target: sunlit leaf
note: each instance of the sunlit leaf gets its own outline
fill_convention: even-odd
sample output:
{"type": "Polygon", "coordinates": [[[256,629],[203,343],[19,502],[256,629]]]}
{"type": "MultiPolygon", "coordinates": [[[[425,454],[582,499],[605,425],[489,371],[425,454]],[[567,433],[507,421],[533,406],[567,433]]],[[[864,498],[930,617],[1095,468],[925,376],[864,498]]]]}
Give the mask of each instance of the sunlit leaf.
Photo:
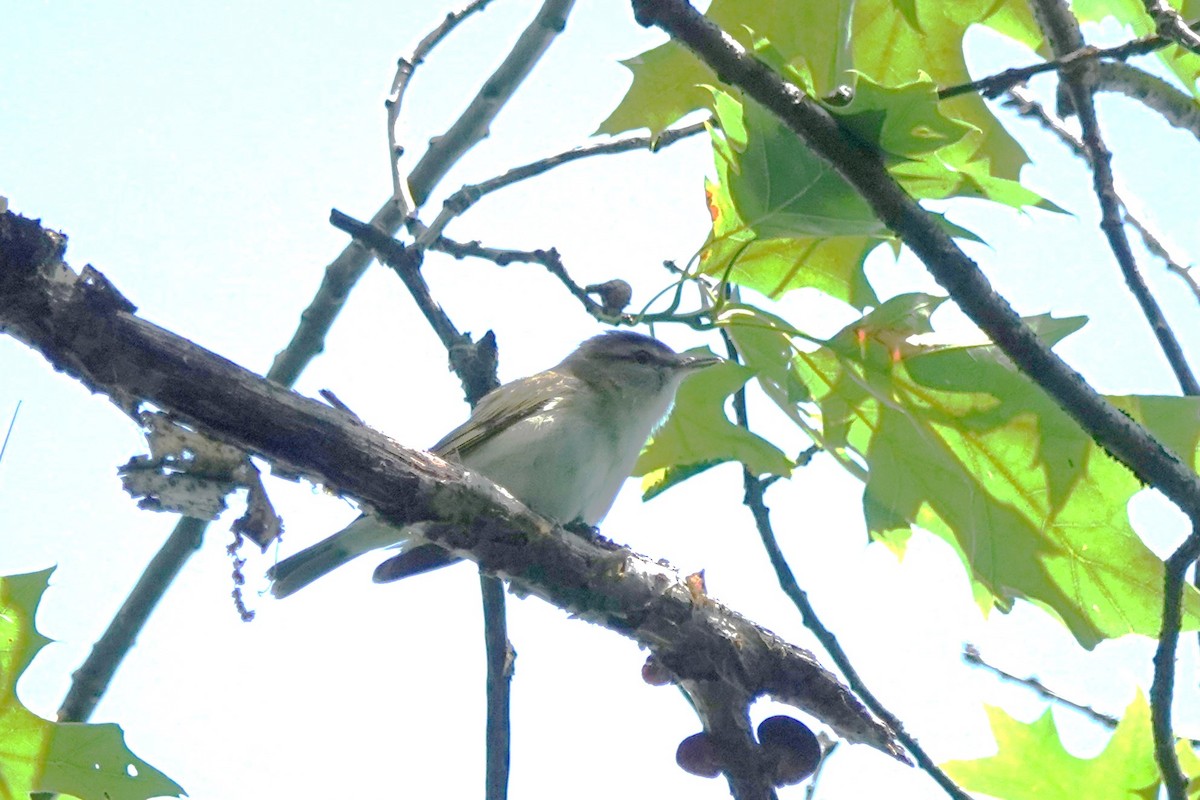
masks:
{"type": "Polygon", "coordinates": [[[1014,719],[998,708],[986,707],[997,746],[996,755],[974,760],[949,761],[940,766],[963,788],[1006,800],[1057,800],[1068,797],[1086,797],[1090,800],[1131,800],[1155,797],[1161,780],[1154,760],[1149,705],[1139,691],[1102,752],[1094,758],[1081,758],[1068,752],[1063,745],[1049,709],[1033,723],[1024,723],[1014,719]]]}
{"type": "Polygon", "coordinates": [[[23,706],[15,694],[16,682],[38,651],[49,641],[35,629],[34,616],[52,570],[0,579],[0,797],[26,797],[32,792],[54,792],[89,800],[144,800],[151,797],[182,796],[184,791],[162,773],[137,757],[125,747],[123,731],[115,724],[56,723],[39,718],[23,706]]]}
{"type": "MultiPolygon", "coordinates": [[[[853,474],[865,480],[864,511],[870,534],[901,554],[915,525],[943,538],[959,554],[981,606],[1008,609],[1015,599],[1026,599],[1053,611],[1085,647],[1128,633],[1156,636],[1161,622],[1163,564],[1131,529],[1127,503],[1142,487],[1126,468],[1104,453],[1080,427],[992,346],[936,343],[929,316],[943,299],[917,293],[893,298],[815,350],[801,353],[789,344],[796,333],[783,321],[746,306],[730,310],[722,321],[740,349],[755,356],[765,393],[853,474]],[[802,384],[807,393],[784,388],[802,384]]],[[[1138,397],[1109,399],[1192,463],[1200,436],[1200,398],[1138,397]]],[[[1026,321],[1051,343],[1079,328],[1084,320],[1040,317],[1026,321]]],[[[1200,595],[1189,587],[1185,596],[1185,629],[1200,629],[1200,595]]]]}
{"type": "Polygon", "coordinates": [[[643,476],[643,492],[648,497],[660,493],[670,486],[716,464],[731,461],[742,462],[753,474],[789,475],[793,465],[780,450],[765,440],[730,421],[725,410],[726,400],[753,375],[753,370],[732,362],[726,362],[708,368],[685,381],[678,394],[672,413],[643,451],[634,469],[634,475],[643,476]]]}
{"type": "MultiPolygon", "coordinates": [[[[850,0],[821,3],[796,3],[785,0],[715,0],[705,15],[750,49],[756,39],[766,39],[787,63],[804,62],[810,71],[816,96],[824,96],[849,80],[845,70],[854,69],[884,86],[899,86],[919,80],[924,72],[938,87],[966,83],[971,79],[962,52],[962,39],[969,26],[982,23],[1034,47],[1041,37],[1024,0],[964,0],[952,4],[933,0],[860,0],[853,5],[852,63],[838,63],[837,44],[842,36],[839,26],[850,0]]],[[[609,134],[646,126],[656,133],[690,111],[711,107],[711,99],[697,88],[702,85],[720,86],[716,76],[683,47],[670,42],[626,62],[635,75],[629,92],[599,130],[609,134]]],[[[941,103],[944,115],[973,127],[942,159],[958,167],[976,161],[988,164],[996,176],[1016,181],[1021,166],[1029,159],[978,96],[969,94],[941,103]]]]}

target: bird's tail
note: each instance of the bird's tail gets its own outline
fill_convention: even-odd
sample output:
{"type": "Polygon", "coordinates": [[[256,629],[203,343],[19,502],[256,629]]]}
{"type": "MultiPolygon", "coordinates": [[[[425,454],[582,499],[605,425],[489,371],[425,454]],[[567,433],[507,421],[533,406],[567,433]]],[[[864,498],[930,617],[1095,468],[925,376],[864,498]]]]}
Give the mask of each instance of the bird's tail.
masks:
{"type": "Polygon", "coordinates": [[[400,529],[384,524],[372,516],[364,515],[337,533],[279,562],[267,571],[267,577],[272,581],[271,592],[276,598],[283,598],[301,589],[322,576],[362,554],[379,548],[404,544],[412,537],[408,529],[400,529]]]}

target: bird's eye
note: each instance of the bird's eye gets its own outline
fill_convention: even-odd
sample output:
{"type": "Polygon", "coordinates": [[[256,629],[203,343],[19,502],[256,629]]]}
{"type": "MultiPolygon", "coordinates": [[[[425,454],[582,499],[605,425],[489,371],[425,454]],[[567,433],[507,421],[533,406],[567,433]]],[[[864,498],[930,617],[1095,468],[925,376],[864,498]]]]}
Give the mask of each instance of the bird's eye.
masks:
{"type": "Polygon", "coordinates": [[[645,365],[650,363],[651,357],[649,353],[645,351],[638,351],[634,356],[634,360],[639,364],[645,365]]]}

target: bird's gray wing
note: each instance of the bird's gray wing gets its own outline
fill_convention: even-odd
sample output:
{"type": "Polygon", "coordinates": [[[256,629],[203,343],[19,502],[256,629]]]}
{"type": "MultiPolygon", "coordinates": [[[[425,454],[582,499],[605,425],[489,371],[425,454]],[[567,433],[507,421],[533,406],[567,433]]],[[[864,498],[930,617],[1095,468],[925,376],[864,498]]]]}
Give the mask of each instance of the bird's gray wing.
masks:
{"type": "Polygon", "coordinates": [[[549,407],[570,393],[571,381],[565,374],[549,370],[529,379],[532,388],[518,391],[522,396],[514,400],[511,384],[507,384],[489,393],[479,402],[468,420],[453,430],[431,448],[432,452],[444,458],[455,459],[465,457],[473,450],[518,422],[549,407]]]}

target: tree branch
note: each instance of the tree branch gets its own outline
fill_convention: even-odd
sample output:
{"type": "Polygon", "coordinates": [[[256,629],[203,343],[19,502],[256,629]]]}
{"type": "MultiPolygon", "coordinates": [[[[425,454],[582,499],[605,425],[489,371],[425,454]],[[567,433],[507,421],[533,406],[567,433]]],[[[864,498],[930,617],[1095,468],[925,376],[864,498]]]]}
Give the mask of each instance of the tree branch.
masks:
{"type": "Polygon", "coordinates": [[[78,277],[61,263],[64,240],[11,213],[0,216],[0,329],[41,353],[60,371],[112,399],[129,415],[148,402],[211,436],[266,459],[288,474],[302,475],[336,493],[349,494],[382,519],[399,526],[424,519],[427,539],[478,563],[485,572],[508,579],[517,590],[537,596],[577,616],[639,642],[678,678],[724,684],[751,697],[768,695],[812,714],[848,740],[866,743],[901,760],[905,758],[889,727],[873,718],[852,694],[808,652],[793,646],[688,586],[673,570],[624,548],[576,536],[531,512],[486,479],[425,452],[406,448],[319,402],[295,394],[134,315],[134,307],[101,274],[89,267],[78,277]]]}
{"type": "Polygon", "coordinates": [[[480,583],[483,612],[486,663],[485,780],[485,800],[504,800],[508,795],[511,743],[511,686],[515,653],[507,634],[506,601],[503,582],[498,578],[480,573],[480,583]]]}
{"type": "MultiPolygon", "coordinates": [[[[1080,121],[1083,145],[1093,172],[1093,187],[1101,209],[1101,227],[1128,286],[1148,322],[1184,394],[1192,396],[1200,395],[1200,385],[1193,374],[1177,338],[1141,275],[1128,239],[1121,216],[1121,204],[1114,187],[1111,165],[1111,155],[1102,138],[1093,98],[1095,65],[1072,64],[1060,70],[1072,106],[1080,121]]],[[[1083,42],[1077,21],[1065,0],[1030,0],[1053,51],[1058,55],[1061,48],[1076,47],[1083,42]]]]}
{"type": "Polygon", "coordinates": [[[1013,68],[967,83],[938,89],[939,99],[946,99],[968,93],[978,93],[987,98],[995,98],[1008,89],[1026,82],[1030,78],[1036,75],[1065,68],[1081,61],[1101,62],[1106,59],[1121,61],[1129,58],[1148,54],[1172,44],[1172,40],[1160,35],[1153,35],[1132,40],[1121,45],[1105,48],[1083,45],[1059,57],[1020,68],[1013,68]]]}
{"type": "Polygon", "coordinates": [[[488,194],[519,182],[545,173],[558,166],[589,157],[622,153],[637,150],[648,150],[656,152],[677,142],[706,130],[709,121],[705,121],[665,131],[656,137],[640,136],[586,145],[513,168],[500,175],[476,184],[464,186],[445,200],[441,212],[416,238],[417,247],[430,247],[441,235],[450,221],[459,216],[488,194]]]}
{"type": "Polygon", "coordinates": [[[0,463],[3,463],[3,458],[5,453],[15,426],[16,420],[22,403],[19,399],[15,407],[11,417],[2,443],[0,443],[0,463]]]}
{"type": "Polygon", "coordinates": [[[1195,100],[1164,80],[1130,65],[1118,63],[1099,63],[1095,65],[1093,77],[1096,91],[1118,92],[1138,101],[1150,109],[1157,112],[1170,124],[1200,138],[1200,108],[1195,100]]]}
{"type": "MultiPolygon", "coordinates": [[[[472,408],[489,392],[498,386],[496,341],[490,330],[478,343],[460,332],[439,304],[434,301],[428,286],[420,272],[423,250],[416,247],[406,248],[395,240],[334,210],[331,214],[331,224],[359,238],[374,249],[382,261],[399,275],[431,327],[439,337],[447,351],[452,368],[462,384],[467,399],[472,408]]],[[[502,580],[481,573],[480,580],[484,620],[484,638],[486,661],[485,800],[505,800],[509,777],[511,728],[510,711],[512,647],[507,636],[505,597],[502,580]]]]}
{"type": "Polygon", "coordinates": [[[387,133],[390,167],[393,183],[393,199],[404,216],[414,210],[406,191],[407,187],[401,176],[399,162],[403,154],[403,148],[399,146],[396,137],[396,127],[403,100],[416,68],[427,58],[435,47],[466,18],[485,9],[494,0],[474,0],[460,10],[448,12],[440,24],[423,37],[408,57],[399,59],[390,95],[385,102],[387,113],[387,133]]]}
{"type": "MultiPolygon", "coordinates": [[[[1137,231],[1148,251],[1163,261],[1167,270],[1179,276],[1188,286],[1193,295],[1200,301],[1200,284],[1191,273],[1191,267],[1183,265],[1182,259],[1176,257],[1143,220],[1140,212],[1135,215],[1124,191],[1114,183],[1114,188],[1124,208],[1123,220],[1137,231]]],[[[1088,154],[1081,140],[1067,128],[1063,121],[1049,112],[1022,87],[1014,87],[1007,91],[1010,99],[1004,104],[1015,108],[1020,115],[1034,120],[1053,133],[1078,156],[1087,160],[1088,154]]],[[[1103,66],[1097,65],[1097,75],[1103,74],[1103,66]]],[[[1103,88],[1098,76],[1097,89],[1103,88]]]]}
{"type": "MultiPolygon", "coordinates": [[[[929,775],[954,800],[971,800],[933,760],[914,737],[908,734],[899,718],[884,706],[867,687],[833,633],[821,622],[805,592],[799,585],[776,539],[770,517],[770,511],[765,502],[765,492],[770,483],[759,478],[743,465],[742,473],[744,494],[742,503],[749,509],[781,589],[799,611],[804,625],[815,635],[854,691],[871,711],[894,731],[898,739],[913,756],[918,766],[929,775]]],[[[750,431],[744,386],[734,393],[733,406],[736,423],[745,430],[750,431]]],[[[732,359],[738,358],[736,348],[728,333],[721,331],[732,359]]]]}
{"type": "Polygon", "coordinates": [[[1194,528],[1191,536],[1165,561],[1164,610],[1159,640],[1154,657],[1154,673],[1150,693],[1152,725],[1156,759],[1167,793],[1168,800],[1188,800],[1188,779],[1181,766],[1175,751],[1176,740],[1172,723],[1176,653],[1181,626],[1182,598],[1186,572],[1200,554],[1200,529],[1194,528]]]}
{"type": "MultiPolygon", "coordinates": [[[[1101,137],[1092,94],[1095,85],[1092,73],[1066,67],[1060,73],[1080,121],[1083,145],[1092,168],[1094,188],[1102,210],[1101,225],[1128,284],[1142,308],[1186,395],[1199,395],[1200,390],[1178,343],[1138,270],[1120,216],[1119,200],[1113,187],[1111,156],[1101,137]]],[[[1174,750],[1175,740],[1171,725],[1174,682],[1175,656],[1181,621],[1181,604],[1185,573],[1200,552],[1199,519],[1192,515],[1193,532],[1166,562],[1163,595],[1164,608],[1158,648],[1154,660],[1154,676],[1151,693],[1151,707],[1156,759],[1170,800],[1187,800],[1187,781],[1174,750]]],[[[1053,48],[1059,47],[1061,38],[1081,39],[1077,21],[1065,0],[1030,0],[1053,48]]]]}
{"type": "Polygon", "coordinates": [[[1095,710],[1089,706],[1073,701],[1053,691],[1035,677],[1020,677],[999,668],[984,660],[976,646],[968,644],[963,647],[962,657],[964,662],[992,673],[1004,681],[1019,685],[1035,693],[1041,697],[1079,712],[1091,720],[1114,730],[1120,722],[1118,718],[1095,710]]]}
{"type": "Polygon", "coordinates": [[[59,722],[81,722],[89,719],[99,701],[104,695],[116,672],[152,613],[187,561],[202,545],[207,522],[183,516],[142,574],[126,599],[79,669],[72,674],[72,683],[58,711],[57,718],[59,722]]]}
{"type": "MultiPolygon", "coordinates": [[[[413,200],[418,207],[428,199],[430,191],[462,156],[485,136],[490,124],[565,26],[575,0],[546,0],[529,26],[520,36],[507,57],[483,85],[463,114],[445,133],[431,141],[429,149],[410,174],[408,180],[413,200]]],[[[384,228],[394,234],[398,228],[384,228]]]]}

